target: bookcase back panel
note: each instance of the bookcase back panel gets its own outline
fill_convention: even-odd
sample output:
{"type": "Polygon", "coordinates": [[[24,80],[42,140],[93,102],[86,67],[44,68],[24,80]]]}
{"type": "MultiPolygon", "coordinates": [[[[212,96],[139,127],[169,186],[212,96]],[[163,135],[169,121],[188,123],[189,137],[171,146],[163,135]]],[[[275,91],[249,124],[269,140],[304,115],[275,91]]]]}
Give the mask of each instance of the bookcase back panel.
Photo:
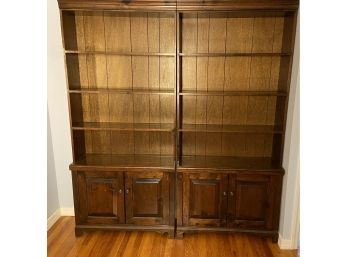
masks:
{"type": "Polygon", "coordinates": [[[67,54],[66,60],[68,69],[68,75],[69,87],[71,90],[88,89],[126,89],[130,90],[137,89],[166,90],[175,90],[175,58],[164,56],[124,56],[108,54],[67,54]]]}
{"type": "Polygon", "coordinates": [[[182,124],[196,124],[221,125],[267,125],[282,126],[285,106],[285,97],[273,96],[210,96],[182,96],[182,124]]]}
{"type": "Polygon", "coordinates": [[[197,90],[198,91],[279,91],[286,92],[287,88],[287,73],[290,61],[290,57],[271,56],[247,56],[239,57],[235,56],[231,57],[182,57],[182,80],[181,89],[185,91],[197,90]]]}
{"type": "Polygon", "coordinates": [[[174,145],[173,134],[169,132],[125,131],[96,131],[92,130],[83,131],[77,130],[79,131],[73,131],[75,141],[75,157],[90,155],[96,155],[100,154],[107,155],[169,155],[173,156],[174,145]]]}
{"type": "Polygon", "coordinates": [[[285,53],[291,50],[292,43],[291,38],[288,33],[292,34],[293,18],[293,12],[249,12],[245,11],[243,12],[233,12],[197,13],[193,12],[189,13],[183,13],[181,16],[181,51],[184,53],[280,53],[285,53]]]}
{"type": "Polygon", "coordinates": [[[201,132],[183,132],[181,137],[182,139],[182,156],[219,156],[242,157],[267,157],[275,159],[278,159],[279,157],[276,151],[281,142],[281,135],[277,134],[247,133],[235,133],[201,132]]]}
{"type": "Polygon", "coordinates": [[[175,52],[175,13],[128,12],[96,11],[63,11],[62,15],[64,34],[65,50],[94,51],[107,51],[128,53],[129,52],[150,52],[171,53],[175,52]]]}
{"type": "Polygon", "coordinates": [[[71,116],[73,124],[76,122],[103,122],[126,123],[158,123],[163,124],[168,123],[175,124],[175,96],[169,95],[134,94],[98,93],[75,93],[70,94],[71,116]]]}

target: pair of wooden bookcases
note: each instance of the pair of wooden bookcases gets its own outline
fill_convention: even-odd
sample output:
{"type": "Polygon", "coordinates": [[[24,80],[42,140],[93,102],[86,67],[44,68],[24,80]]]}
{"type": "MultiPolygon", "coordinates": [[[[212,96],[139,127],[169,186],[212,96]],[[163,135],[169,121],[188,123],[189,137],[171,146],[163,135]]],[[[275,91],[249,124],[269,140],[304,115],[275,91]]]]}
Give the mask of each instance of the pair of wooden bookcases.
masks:
{"type": "Polygon", "coordinates": [[[179,239],[185,232],[200,231],[224,231],[247,232],[271,237],[277,241],[283,172],[282,157],[298,1],[270,0],[244,1],[240,0],[198,1],[179,0],[173,1],[152,0],[122,1],[59,0],[66,66],[73,152],[73,162],[71,166],[75,206],[76,236],[85,230],[98,229],[149,230],[165,233],[179,239]]]}

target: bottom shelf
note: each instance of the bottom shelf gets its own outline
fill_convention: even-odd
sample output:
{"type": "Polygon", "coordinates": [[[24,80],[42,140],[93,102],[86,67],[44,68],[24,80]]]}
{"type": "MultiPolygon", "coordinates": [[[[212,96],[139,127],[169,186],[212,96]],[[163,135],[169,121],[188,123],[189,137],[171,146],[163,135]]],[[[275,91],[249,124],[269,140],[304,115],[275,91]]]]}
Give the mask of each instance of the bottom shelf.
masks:
{"type": "Polygon", "coordinates": [[[220,169],[246,170],[283,170],[279,161],[272,160],[272,158],[268,157],[242,157],[220,156],[182,156],[180,159],[180,163],[179,168],[197,168],[220,169]]]}
{"type": "Polygon", "coordinates": [[[71,165],[75,167],[80,166],[107,167],[108,168],[123,167],[148,167],[174,169],[174,157],[166,155],[122,155],[100,154],[87,154],[76,161],[71,165]]]}

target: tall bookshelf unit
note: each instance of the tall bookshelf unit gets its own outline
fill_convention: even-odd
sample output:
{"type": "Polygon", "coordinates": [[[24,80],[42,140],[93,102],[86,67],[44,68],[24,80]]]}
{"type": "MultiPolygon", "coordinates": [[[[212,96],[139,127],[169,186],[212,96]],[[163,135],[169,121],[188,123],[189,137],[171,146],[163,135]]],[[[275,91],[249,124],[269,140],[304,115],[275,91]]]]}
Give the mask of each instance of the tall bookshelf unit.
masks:
{"type": "Polygon", "coordinates": [[[59,0],[65,57],[73,155],[73,162],[70,166],[73,184],[76,228],[76,236],[86,230],[105,229],[158,231],[180,239],[184,233],[198,231],[246,232],[270,237],[277,241],[283,170],[282,162],[289,88],[298,2],[281,0],[237,0],[203,1],[185,0],[167,1],[153,0],[123,1],[59,0]]]}

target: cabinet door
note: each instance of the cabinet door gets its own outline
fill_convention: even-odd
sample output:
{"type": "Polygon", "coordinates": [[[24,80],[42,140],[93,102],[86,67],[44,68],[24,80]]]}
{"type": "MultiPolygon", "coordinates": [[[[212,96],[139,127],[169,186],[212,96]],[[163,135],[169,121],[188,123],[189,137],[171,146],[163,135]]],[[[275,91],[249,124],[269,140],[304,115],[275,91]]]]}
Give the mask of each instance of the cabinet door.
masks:
{"type": "Polygon", "coordinates": [[[169,225],[169,174],[161,172],[126,172],[126,185],[125,189],[126,195],[126,224],[152,225],[169,225]]]}
{"type": "Polygon", "coordinates": [[[271,227],[271,209],[272,195],[270,189],[270,181],[269,176],[247,175],[230,175],[229,188],[229,197],[228,208],[229,212],[228,216],[229,226],[234,227],[254,229],[261,228],[263,229],[271,227]]]}
{"type": "Polygon", "coordinates": [[[227,192],[228,186],[228,176],[224,174],[202,173],[196,174],[183,174],[183,220],[184,226],[210,226],[217,227],[226,225],[227,192]]]}
{"type": "Polygon", "coordinates": [[[123,173],[97,172],[79,172],[78,177],[78,193],[79,219],[82,223],[93,224],[115,224],[124,223],[124,210],[123,173]]]}

